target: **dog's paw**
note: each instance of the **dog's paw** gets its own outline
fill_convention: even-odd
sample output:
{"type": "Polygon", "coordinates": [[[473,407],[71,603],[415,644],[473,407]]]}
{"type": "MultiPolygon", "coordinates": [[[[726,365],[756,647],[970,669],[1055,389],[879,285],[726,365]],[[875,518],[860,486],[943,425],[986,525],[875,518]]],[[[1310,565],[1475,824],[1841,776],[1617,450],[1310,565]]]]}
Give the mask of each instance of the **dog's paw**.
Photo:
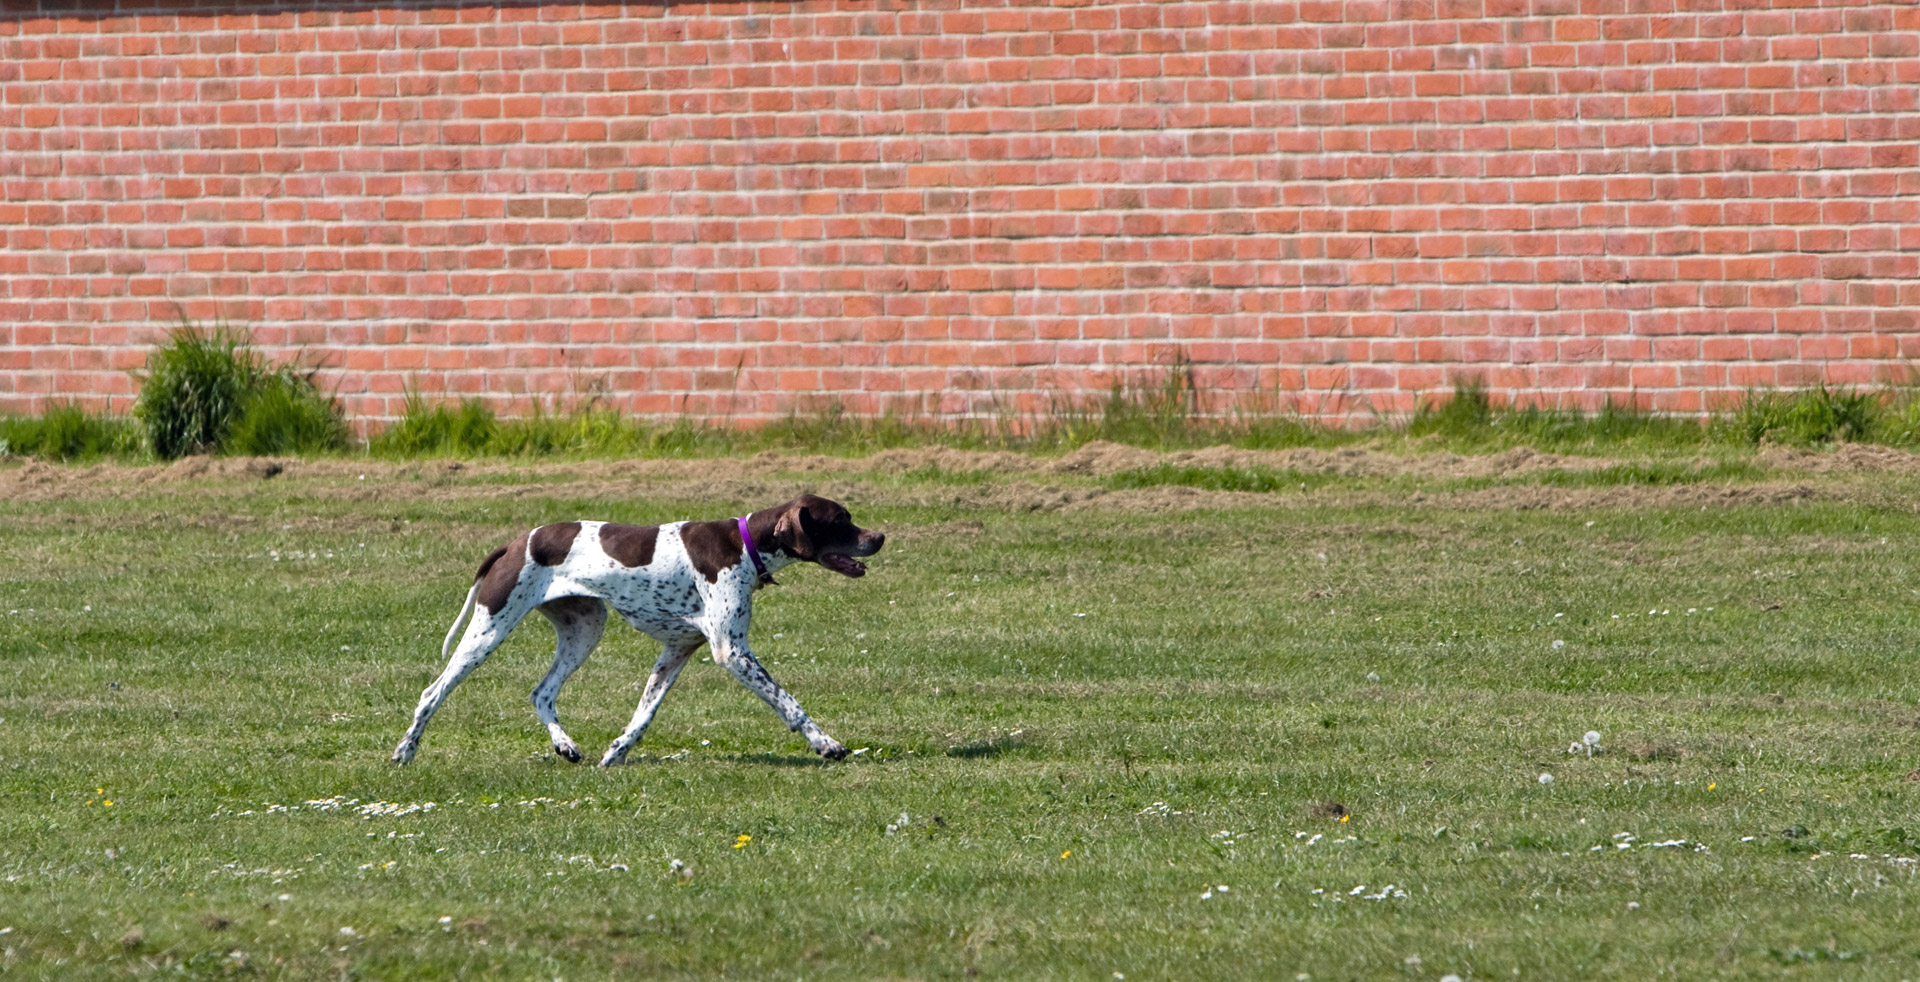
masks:
{"type": "Polygon", "coordinates": [[[839,743],[830,741],[828,745],[816,749],[820,756],[829,760],[838,761],[848,757],[849,749],[839,743]]]}
{"type": "Polygon", "coordinates": [[[557,755],[571,763],[579,763],[585,758],[576,745],[569,744],[555,744],[554,749],[557,755]]]}
{"type": "Polygon", "coordinates": [[[597,766],[603,768],[609,768],[618,766],[623,762],[626,755],[624,752],[617,753],[610,749],[599,761],[597,766]]]}
{"type": "Polygon", "coordinates": [[[391,764],[402,766],[409,764],[415,756],[415,748],[403,745],[395,750],[390,759],[391,764]]]}

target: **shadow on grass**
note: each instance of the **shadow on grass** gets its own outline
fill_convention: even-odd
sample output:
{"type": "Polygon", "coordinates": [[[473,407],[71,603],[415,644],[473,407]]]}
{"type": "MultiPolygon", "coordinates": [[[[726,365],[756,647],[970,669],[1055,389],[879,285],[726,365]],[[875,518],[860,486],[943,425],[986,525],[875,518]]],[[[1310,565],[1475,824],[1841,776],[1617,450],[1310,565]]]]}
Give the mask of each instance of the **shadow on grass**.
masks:
{"type": "Polygon", "coordinates": [[[747,753],[730,755],[724,758],[738,763],[780,767],[800,767],[815,768],[827,766],[831,763],[816,755],[810,754],[804,756],[767,751],[753,753],[747,753]]]}
{"type": "Polygon", "coordinates": [[[1024,741],[1014,734],[1000,737],[981,739],[948,748],[945,755],[955,758],[970,759],[991,758],[1024,746],[1024,741]]]}

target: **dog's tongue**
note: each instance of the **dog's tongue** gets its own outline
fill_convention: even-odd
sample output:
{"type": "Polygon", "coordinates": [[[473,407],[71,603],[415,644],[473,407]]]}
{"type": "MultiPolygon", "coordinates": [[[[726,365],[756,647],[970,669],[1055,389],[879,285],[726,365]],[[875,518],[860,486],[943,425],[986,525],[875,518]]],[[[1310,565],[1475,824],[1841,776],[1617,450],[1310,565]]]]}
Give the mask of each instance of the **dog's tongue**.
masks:
{"type": "Polygon", "coordinates": [[[864,575],[867,567],[862,563],[849,557],[837,554],[828,554],[821,557],[820,561],[821,565],[847,576],[856,578],[864,575]]]}

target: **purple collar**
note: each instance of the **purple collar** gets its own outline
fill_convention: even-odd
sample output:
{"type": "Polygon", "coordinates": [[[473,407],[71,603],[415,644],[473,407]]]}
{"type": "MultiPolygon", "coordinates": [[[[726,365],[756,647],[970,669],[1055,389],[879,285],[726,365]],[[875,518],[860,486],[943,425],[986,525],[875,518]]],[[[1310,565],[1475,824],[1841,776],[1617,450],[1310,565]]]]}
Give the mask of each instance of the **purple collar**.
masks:
{"type": "Polygon", "coordinates": [[[773,579],[753,541],[747,522],[747,516],[737,518],[738,529],[746,550],[757,571],[759,581],[764,583],[775,584],[773,579]]]}

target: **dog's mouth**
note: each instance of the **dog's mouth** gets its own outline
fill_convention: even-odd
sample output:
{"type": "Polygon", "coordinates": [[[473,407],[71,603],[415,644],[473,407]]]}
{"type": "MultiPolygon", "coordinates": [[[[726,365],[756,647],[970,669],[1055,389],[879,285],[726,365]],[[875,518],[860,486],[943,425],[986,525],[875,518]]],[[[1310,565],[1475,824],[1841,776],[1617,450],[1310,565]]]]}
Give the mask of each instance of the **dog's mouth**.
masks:
{"type": "Polygon", "coordinates": [[[817,560],[820,565],[824,567],[852,578],[857,578],[865,575],[867,568],[865,564],[842,554],[831,553],[821,555],[817,560]]]}

